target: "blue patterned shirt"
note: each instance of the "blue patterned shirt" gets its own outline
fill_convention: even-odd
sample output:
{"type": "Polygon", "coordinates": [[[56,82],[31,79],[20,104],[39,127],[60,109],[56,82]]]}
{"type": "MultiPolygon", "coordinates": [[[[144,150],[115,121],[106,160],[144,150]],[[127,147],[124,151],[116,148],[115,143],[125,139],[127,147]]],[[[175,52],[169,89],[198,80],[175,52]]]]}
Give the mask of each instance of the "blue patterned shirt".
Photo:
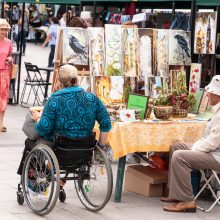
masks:
{"type": "Polygon", "coordinates": [[[91,135],[96,121],[98,122],[100,126],[99,128],[101,132],[106,132],[110,131],[111,127],[111,123],[110,118],[105,106],[102,103],[98,97],[91,93],[86,92],[80,87],[76,86],[74,87],[69,87],[61,90],[51,95],[44,108],[40,121],[36,123],[35,127],[40,136],[47,140],[53,140],[54,134],[60,134],[66,136],[70,138],[79,138],[91,135]]]}

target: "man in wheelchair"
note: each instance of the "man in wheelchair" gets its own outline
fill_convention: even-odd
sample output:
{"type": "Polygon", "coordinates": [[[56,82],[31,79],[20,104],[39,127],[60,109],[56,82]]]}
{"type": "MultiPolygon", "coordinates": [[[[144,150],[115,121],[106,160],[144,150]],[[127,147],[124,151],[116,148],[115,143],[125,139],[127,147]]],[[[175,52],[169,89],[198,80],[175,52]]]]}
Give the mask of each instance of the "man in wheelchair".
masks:
{"type": "MultiPolygon", "coordinates": [[[[95,137],[93,131],[96,121],[98,122],[100,132],[99,139],[96,144],[99,148],[104,148],[108,134],[111,128],[111,123],[109,115],[105,107],[97,96],[91,93],[86,92],[77,84],[78,78],[78,71],[72,64],[64,64],[59,67],[58,72],[58,82],[60,90],[51,95],[44,108],[41,112],[35,109],[31,110],[33,120],[35,121],[35,129],[39,136],[38,140],[26,139],[23,154],[17,173],[22,176],[22,187],[30,188],[33,192],[45,195],[49,192],[47,188],[54,187],[49,183],[58,180],[58,170],[63,168],[67,171],[66,178],[68,174],[68,168],[73,164],[81,164],[86,162],[92,170],[91,160],[93,152],[87,148],[93,149],[95,145],[95,137]],[[58,159],[59,165],[55,164],[58,159]],[[56,158],[54,161],[53,154],[56,158]],[[55,167],[53,171],[51,167],[55,167]],[[48,146],[42,145],[42,143],[48,146]]],[[[37,214],[41,213],[41,215],[47,214],[49,209],[45,206],[45,210],[37,212],[35,206],[33,207],[32,201],[24,189],[24,195],[28,204],[37,214]]],[[[77,181],[77,185],[80,189],[77,193],[81,190],[84,196],[88,201],[89,195],[85,196],[84,189],[88,189],[89,185],[84,183],[81,176],[80,181],[73,177],[72,179],[77,181]]],[[[107,199],[102,205],[98,206],[92,205],[91,210],[100,210],[107,203],[107,199]]],[[[86,177],[86,174],[82,174],[80,170],[89,170],[84,166],[77,171],[80,175],[86,177]]],[[[19,185],[17,195],[19,196],[18,203],[23,204],[20,202],[21,188],[19,185]]],[[[85,204],[83,202],[85,199],[79,200],[89,209],[87,206],[91,206],[92,202],[90,201],[85,204]]],[[[87,179],[90,181],[92,180],[91,174],[87,179]]],[[[110,193],[108,193],[108,201],[110,198],[110,193]]],[[[106,166],[109,172],[109,166],[106,166]]],[[[112,187],[108,191],[112,191],[112,187]]]]}
{"type": "Polygon", "coordinates": [[[169,206],[165,206],[162,208],[166,211],[177,212],[196,212],[196,205],[195,198],[193,194],[192,186],[191,181],[191,171],[194,169],[201,169],[199,170],[209,169],[213,170],[220,171],[220,76],[216,74],[212,79],[209,85],[205,88],[209,100],[209,104],[213,106],[214,113],[211,119],[207,125],[202,138],[193,144],[179,143],[174,144],[170,152],[170,162],[168,183],[169,191],[169,197],[165,198],[161,198],[161,202],[170,202],[176,204],[169,206]]]}

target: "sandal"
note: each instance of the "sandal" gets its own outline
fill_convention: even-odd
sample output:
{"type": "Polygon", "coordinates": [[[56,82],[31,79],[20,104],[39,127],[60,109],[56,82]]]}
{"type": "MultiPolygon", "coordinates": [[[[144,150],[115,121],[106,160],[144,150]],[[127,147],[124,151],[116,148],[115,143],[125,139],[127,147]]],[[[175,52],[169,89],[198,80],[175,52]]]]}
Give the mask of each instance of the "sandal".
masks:
{"type": "Polygon", "coordinates": [[[7,128],[3,126],[1,130],[0,131],[1,132],[6,132],[7,130],[7,128]]]}

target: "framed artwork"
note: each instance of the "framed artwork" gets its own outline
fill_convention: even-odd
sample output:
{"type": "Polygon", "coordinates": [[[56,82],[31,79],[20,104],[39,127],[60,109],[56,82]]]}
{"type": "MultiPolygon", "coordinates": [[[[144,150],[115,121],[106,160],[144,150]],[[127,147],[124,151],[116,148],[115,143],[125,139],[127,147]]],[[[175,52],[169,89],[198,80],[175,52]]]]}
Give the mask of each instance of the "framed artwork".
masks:
{"type": "Polygon", "coordinates": [[[108,24],[106,25],[105,26],[105,36],[106,56],[106,62],[105,66],[106,70],[106,75],[113,76],[119,76],[123,75],[123,58],[122,53],[123,55],[122,40],[122,31],[123,31],[120,25],[114,25],[108,24]]]}
{"type": "Polygon", "coordinates": [[[153,57],[153,49],[152,51],[153,45],[153,29],[138,29],[138,76],[140,80],[144,80],[150,75],[152,75],[153,57]]]}
{"type": "Polygon", "coordinates": [[[217,16],[217,12],[197,12],[196,15],[195,29],[194,48],[194,53],[199,54],[215,54],[216,40],[216,36],[217,16]]]}
{"type": "Polygon", "coordinates": [[[205,89],[198,89],[196,93],[195,94],[196,103],[193,105],[190,111],[192,113],[193,113],[197,114],[199,111],[200,104],[203,96],[204,90],[205,89]]]}
{"type": "Polygon", "coordinates": [[[186,32],[181,30],[169,30],[169,65],[190,65],[191,61],[191,39],[190,41],[191,36],[190,32],[186,32]]]}
{"type": "Polygon", "coordinates": [[[87,29],[77,28],[69,27],[65,27],[63,30],[63,63],[71,63],[77,65],[88,65],[88,33],[87,29]]]}
{"type": "Polygon", "coordinates": [[[109,98],[111,103],[119,103],[123,102],[124,83],[124,77],[122,76],[111,76],[109,77],[110,81],[110,89],[109,98]]]}
{"type": "Polygon", "coordinates": [[[79,86],[83,88],[86,92],[92,92],[92,87],[91,82],[92,84],[91,80],[92,81],[90,76],[80,76],[78,77],[79,81],[79,86]]]}
{"type": "Polygon", "coordinates": [[[135,94],[129,94],[127,105],[127,108],[130,109],[136,109],[140,110],[141,114],[140,112],[140,119],[144,119],[146,114],[148,103],[148,101],[149,97],[145,96],[143,96],[135,94]]]}
{"type": "Polygon", "coordinates": [[[95,93],[101,100],[104,104],[109,104],[110,102],[110,78],[107,76],[95,76],[95,93]]]}
{"type": "Polygon", "coordinates": [[[105,65],[105,53],[104,34],[104,28],[98,28],[90,27],[88,28],[89,42],[89,58],[90,70],[90,74],[94,76],[104,75],[105,65]]]}
{"type": "Polygon", "coordinates": [[[199,111],[197,112],[202,113],[204,114],[206,112],[208,104],[208,98],[207,93],[208,92],[204,91],[201,101],[199,108],[199,111]]]}
{"type": "Polygon", "coordinates": [[[189,88],[189,92],[190,94],[194,94],[198,91],[200,87],[201,77],[202,65],[197,63],[191,63],[190,75],[189,88]]]}
{"type": "Polygon", "coordinates": [[[136,77],[137,75],[137,28],[123,28],[123,41],[122,39],[123,47],[123,61],[124,73],[123,75],[130,77],[136,77]]]}
{"type": "Polygon", "coordinates": [[[174,69],[170,70],[170,80],[171,84],[170,82],[171,89],[170,87],[171,92],[176,91],[178,92],[179,91],[183,89],[184,88],[186,88],[186,72],[184,68],[185,67],[179,67],[179,69],[174,69]]]}
{"type": "Polygon", "coordinates": [[[166,77],[170,76],[169,75],[168,72],[169,74],[169,30],[164,30],[160,29],[162,30],[156,30],[158,31],[153,33],[157,34],[157,37],[156,45],[157,50],[156,59],[157,57],[156,74],[157,76],[166,77]]]}

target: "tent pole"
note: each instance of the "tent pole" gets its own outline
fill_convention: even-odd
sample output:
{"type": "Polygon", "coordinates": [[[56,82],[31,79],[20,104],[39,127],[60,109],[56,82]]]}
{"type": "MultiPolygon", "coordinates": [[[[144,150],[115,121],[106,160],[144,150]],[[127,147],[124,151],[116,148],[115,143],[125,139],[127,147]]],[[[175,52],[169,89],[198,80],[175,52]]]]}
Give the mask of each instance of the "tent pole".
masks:
{"type": "Polygon", "coordinates": [[[1,18],[4,18],[4,2],[2,2],[1,5],[1,18]]]}
{"type": "Polygon", "coordinates": [[[195,30],[194,32],[195,28],[195,24],[196,10],[196,2],[197,1],[193,0],[191,2],[191,17],[190,22],[191,38],[191,55],[192,63],[195,62],[196,62],[196,57],[193,52],[194,50],[194,42],[195,30]]]}
{"type": "Polygon", "coordinates": [[[19,57],[19,65],[18,76],[17,91],[17,100],[16,104],[20,103],[19,102],[20,85],[21,72],[21,68],[22,52],[23,43],[24,29],[24,19],[25,7],[25,3],[23,3],[22,8],[22,16],[21,31],[20,39],[18,40],[20,40],[19,57]]]}
{"type": "Polygon", "coordinates": [[[93,19],[92,26],[94,27],[95,26],[96,14],[96,1],[94,1],[93,8],[93,19]]]}

